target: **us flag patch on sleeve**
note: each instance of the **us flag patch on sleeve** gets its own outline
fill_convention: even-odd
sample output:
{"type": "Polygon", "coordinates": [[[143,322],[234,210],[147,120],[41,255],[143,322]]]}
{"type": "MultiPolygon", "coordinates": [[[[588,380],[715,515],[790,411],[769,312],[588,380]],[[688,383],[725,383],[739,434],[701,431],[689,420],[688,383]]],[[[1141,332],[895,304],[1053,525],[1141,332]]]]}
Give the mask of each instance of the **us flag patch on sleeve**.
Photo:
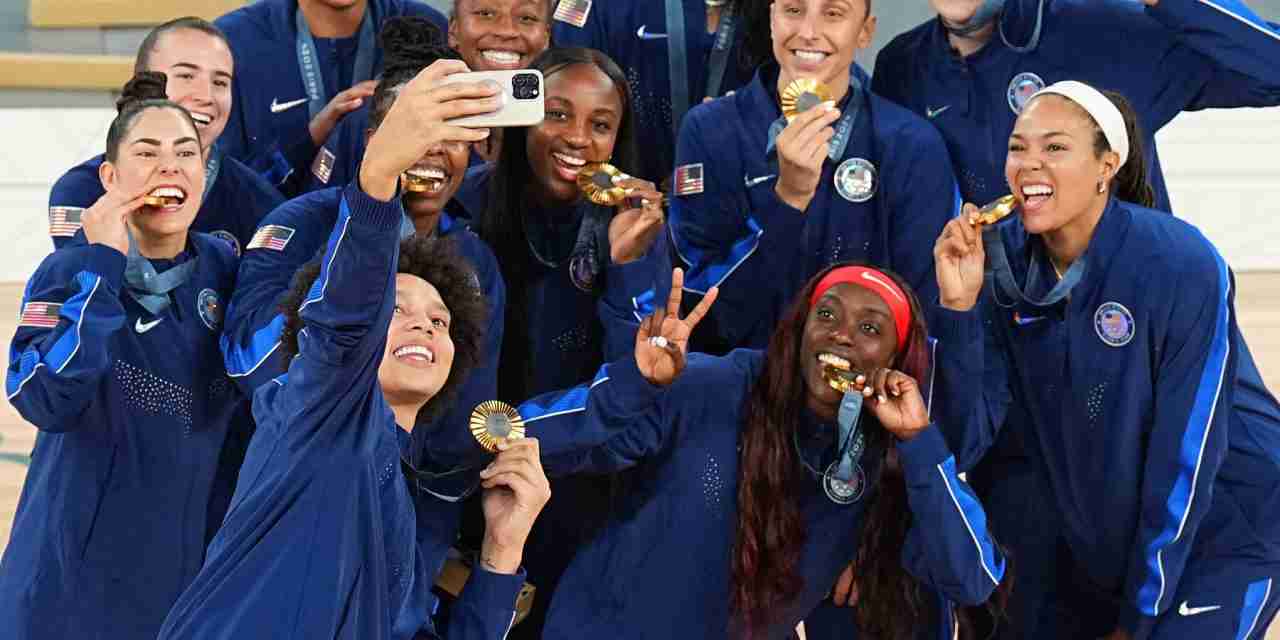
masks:
{"type": "Polygon", "coordinates": [[[312,167],[312,173],[321,183],[326,184],[329,182],[336,159],[335,155],[326,148],[322,147],[319,151],[314,159],[312,167]]]}
{"type": "Polygon", "coordinates": [[[675,172],[674,191],[677,196],[682,196],[700,194],[704,192],[703,163],[678,166],[675,172]]]}
{"type": "Polygon", "coordinates": [[[592,7],[592,0],[559,0],[554,15],[554,19],[563,22],[567,23],[579,28],[583,27],[588,17],[592,7]]]}
{"type": "Polygon", "coordinates": [[[20,316],[19,327],[54,328],[58,325],[60,309],[63,304],[48,302],[33,302],[24,303],[20,316]]]}
{"type": "Polygon", "coordinates": [[[60,206],[50,206],[49,211],[49,231],[51,237],[72,237],[81,228],[83,208],[60,206]]]}
{"type": "Polygon", "coordinates": [[[283,251],[295,233],[295,229],[279,225],[265,225],[257,230],[246,249],[247,250],[262,248],[278,251],[283,251]]]}

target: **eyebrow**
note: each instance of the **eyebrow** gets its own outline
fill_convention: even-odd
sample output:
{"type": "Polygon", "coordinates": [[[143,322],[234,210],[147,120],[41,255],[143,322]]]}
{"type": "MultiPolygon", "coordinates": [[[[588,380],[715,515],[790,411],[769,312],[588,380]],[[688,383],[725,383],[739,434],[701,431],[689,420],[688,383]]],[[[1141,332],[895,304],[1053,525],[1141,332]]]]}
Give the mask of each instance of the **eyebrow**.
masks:
{"type": "MultiPolygon", "coordinates": [[[[1045,138],[1056,137],[1073,137],[1071,134],[1065,131],[1051,131],[1042,135],[1033,137],[1045,138]]],[[[1015,132],[1011,134],[1011,138],[1026,139],[1024,135],[1015,132]]]]}

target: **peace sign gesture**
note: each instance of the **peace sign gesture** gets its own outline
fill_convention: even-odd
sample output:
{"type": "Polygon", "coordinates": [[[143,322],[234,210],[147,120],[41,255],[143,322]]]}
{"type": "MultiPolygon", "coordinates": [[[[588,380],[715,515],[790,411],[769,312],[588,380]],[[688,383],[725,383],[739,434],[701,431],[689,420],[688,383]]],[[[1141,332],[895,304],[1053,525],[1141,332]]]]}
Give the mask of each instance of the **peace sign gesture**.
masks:
{"type": "Polygon", "coordinates": [[[634,356],[641,374],[651,383],[660,386],[668,386],[685,368],[688,340],[693,330],[706,315],[718,294],[718,287],[712,287],[685,319],[679,318],[683,288],[683,271],[679,267],[673,270],[671,287],[666,308],[657,310],[642,322],[637,332],[634,356]]]}

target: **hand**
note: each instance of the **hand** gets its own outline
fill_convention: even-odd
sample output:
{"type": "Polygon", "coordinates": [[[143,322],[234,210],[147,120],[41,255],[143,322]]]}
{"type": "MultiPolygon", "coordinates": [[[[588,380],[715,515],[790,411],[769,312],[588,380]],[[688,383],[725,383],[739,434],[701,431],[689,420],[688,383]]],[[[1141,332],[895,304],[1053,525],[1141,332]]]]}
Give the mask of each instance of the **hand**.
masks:
{"type": "Polygon", "coordinates": [[[141,192],[135,194],[122,192],[117,190],[109,190],[90,207],[82,212],[82,227],[89,244],[99,244],[110,247],[127,256],[129,251],[129,244],[127,228],[127,217],[142,207],[145,193],[141,192]]]}
{"type": "Polygon", "coordinates": [[[840,112],[830,103],[825,103],[798,114],[777,137],[776,144],[779,162],[779,176],[774,190],[781,200],[803,212],[815,194],[822,172],[822,166],[829,152],[829,142],[835,133],[832,126],[840,116],[840,112]]]}
{"type": "Polygon", "coordinates": [[[969,223],[970,216],[976,213],[977,207],[966,203],[962,215],[949,221],[935,244],[934,252],[936,277],[939,288],[941,306],[956,311],[967,311],[975,305],[984,283],[985,250],[980,229],[969,223]]]}
{"type": "Polygon", "coordinates": [[[679,318],[683,286],[683,271],[677,267],[673,271],[671,288],[666,308],[657,310],[642,322],[637,333],[635,347],[635,358],[640,372],[650,383],[661,386],[668,385],[684,370],[689,336],[709,310],[718,294],[718,288],[712,287],[684,320],[679,318]]]}
{"type": "Polygon", "coordinates": [[[482,507],[485,519],[485,531],[481,552],[481,564],[486,570],[496,573],[515,574],[520,565],[524,546],[533,523],[551,496],[549,482],[541,466],[538,442],[536,438],[524,438],[499,444],[499,453],[493,462],[479,473],[483,490],[482,507]]]}
{"type": "Polygon", "coordinates": [[[858,585],[854,577],[854,566],[851,562],[842,572],[830,596],[833,602],[836,606],[847,607],[853,607],[857,604],[859,597],[858,585]]]}
{"type": "Polygon", "coordinates": [[[856,377],[856,383],[862,385],[862,392],[873,414],[885,429],[902,441],[911,440],[928,426],[930,419],[916,381],[904,373],[883,367],[872,372],[869,379],[863,375],[856,377]]]}
{"type": "Polygon", "coordinates": [[[441,80],[451,74],[469,71],[465,63],[457,60],[438,60],[422,71],[404,86],[379,127],[369,139],[359,175],[360,185],[368,195],[383,201],[389,201],[394,195],[399,176],[420,160],[433,145],[455,142],[469,144],[486,138],[489,134],[488,129],[476,129],[447,124],[446,119],[489,113],[500,107],[501,99],[496,82],[465,82],[442,84],[441,80]]]}
{"type": "Polygon", "coordinates": [[[356,84],[345,90],[338,93],[309,123],[309,129],[312,140],[316,147],[322,146],[343,116],[359,108],[365,99],[372,97],[378,83],[372,80],[368,80],[356,84]]]}
{"type": "Polygon", "coordinates": [[[628,190],[628,196],[609,224],[610,259],[615,264],[624,264],[637,260],[646,253],[663,227],[664,216],[661,203],[662,195],[652,182],[632,177],[615,179],[615,184],[628,190]],[[638,207],[626,208],[629,204],[641,203],[638,207]]]}

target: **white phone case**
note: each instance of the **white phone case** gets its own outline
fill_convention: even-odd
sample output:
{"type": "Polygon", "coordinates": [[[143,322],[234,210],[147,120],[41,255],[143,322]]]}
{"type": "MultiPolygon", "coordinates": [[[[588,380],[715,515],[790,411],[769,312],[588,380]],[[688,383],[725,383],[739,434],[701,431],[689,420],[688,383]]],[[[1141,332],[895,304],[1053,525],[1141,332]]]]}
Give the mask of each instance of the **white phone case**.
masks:
{"type": "Polygon", "coordinates": [[[491,113],[452,119],[447,122],[454,125],[479,128],[484,127],[511,127],[536,125],[544,119],[544,86],[542,72],[532,69],[470,72],[453,74],[444,78],[443,83],[493,81],[502,87],[503,105],[499,110],[491,113]]]}

